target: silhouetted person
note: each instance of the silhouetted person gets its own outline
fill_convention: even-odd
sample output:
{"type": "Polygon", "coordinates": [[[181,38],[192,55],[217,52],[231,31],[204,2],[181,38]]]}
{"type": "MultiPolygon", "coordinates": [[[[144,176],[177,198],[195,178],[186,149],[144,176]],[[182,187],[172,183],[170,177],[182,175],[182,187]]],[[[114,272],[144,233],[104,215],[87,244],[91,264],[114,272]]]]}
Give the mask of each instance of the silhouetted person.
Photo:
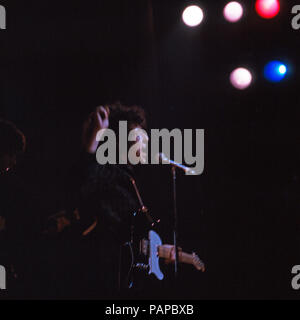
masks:
{"type": "Polygon", "coordinates": [[[83,126],[82,141],[82,151],[80,167],[73,175],[74,182],[74,174],[78,178],[76,183],[72,186],[75,191],[74,206],[79,210],[80,220],[62,232],[63,243],[62,255],[65,262],[58,264],[59,274],[62,281],[58,280],[56,292],[60,292],[60,298],[105,298],[114,297],[118,290],[118,279],[120,246],[130,239],[130,224],[132,220],[133,213],[141,207],[131,181],[130,177],[134,176],[133,166],[113,164],[99,165],[96,159],[96,153],[99,143],[95,140],[99,130],[109,128],[114,130],[118,138],[119,121],[128,121],[128,131],[137,128],[145,128],[146,123],[144,112],[140,107],[127,107],[120,105],[114,105],[109,107],[98,107],[86,119],[83,126]]]}
{"type": "Polygon", "coordinates": [[[25,137],[21,131],[17,129],[15,125],[10,122],[4,120],[0,120],[0,213],[0,264],[6,268],[7,276],[7,289],[5,294],[10,297],[17,297],[21,295],[21,291],[24,289],[25,273],[24,275],[25,264],[30,264],[30,261],[24,261],[25,253],[28,249],[27,242],[29,232],[28,227],[30,223],[30,219],[27,212],[27,200],[22,186],[14,174],[13,169],[17,162],[17,158],[25,151],[26,142],[25,137]]]}

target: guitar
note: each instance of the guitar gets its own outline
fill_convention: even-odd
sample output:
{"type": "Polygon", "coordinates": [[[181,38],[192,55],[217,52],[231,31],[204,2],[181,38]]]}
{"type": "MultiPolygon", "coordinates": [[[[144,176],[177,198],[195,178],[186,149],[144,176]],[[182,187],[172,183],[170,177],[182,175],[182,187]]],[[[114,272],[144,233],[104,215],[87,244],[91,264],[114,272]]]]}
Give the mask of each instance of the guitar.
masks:
{"type": "MultiPolygon", "coordinates": [[[[120,287],[129,289],[133,287],[134,283],[141,282],[145,279],[145,275],[154,275],[159,280],[164,280],[164,275],[161,270],[160,265],[160,258],[165,260],[165,262],[170,263],[175,262],[175,250],[173,245],[166,244],[162,244],[162,241],[159,235],[155,231],[151,230],[148,233],[148,239],[142,239],[139,243],[138,248],[135,248],[132,243],[127,242],[126,246],[129,250],[128,254],[124,255],[127,257],[130,255],[131,259],[125,259],[125,263],[120,266],[120,277],[119,279],[120,287]]],[[[205,265],[195,253],[189,254],[184,252],[178,247],[178,262],[193,265],[198,270],[204,272],[205,270],[205,265]]]]}
{"type": "MultiPolygon", "coordinates": [[[[159,258],[167,259],[172,262],[176,261],[175,260],[175,250],[173,245],[162,245],[162,241],[158,234],[154,231],[152,229],[149,233],[149,261],[148,259],[149,270],[148,274],[154,274],[158,280],[163,280],[164,276],[160,269],[159,262],[159,258]]],[[[190,254],[183,252],[179,248],[178,257],[179,262],[193,265],[197,270],[204,272],[205,270],[205,265],[195,253],[190,254]]],[[[147,242],[146,242],[144,246],[147,246],[147,242]]]]}

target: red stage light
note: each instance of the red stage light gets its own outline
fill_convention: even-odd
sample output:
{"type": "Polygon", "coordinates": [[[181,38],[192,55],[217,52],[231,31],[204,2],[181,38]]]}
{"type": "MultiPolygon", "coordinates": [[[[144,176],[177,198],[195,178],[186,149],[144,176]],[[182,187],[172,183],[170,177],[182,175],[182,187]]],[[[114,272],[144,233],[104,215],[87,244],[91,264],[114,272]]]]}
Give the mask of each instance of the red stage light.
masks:
{"type": "Polygon", "coordinates": [[[278,0],[257,0],[255,6],[255,8],[258,14],[262,17],[266,19],[270,19],[274,17],[279,13],[280,9],[280,5],[278,0]]]}

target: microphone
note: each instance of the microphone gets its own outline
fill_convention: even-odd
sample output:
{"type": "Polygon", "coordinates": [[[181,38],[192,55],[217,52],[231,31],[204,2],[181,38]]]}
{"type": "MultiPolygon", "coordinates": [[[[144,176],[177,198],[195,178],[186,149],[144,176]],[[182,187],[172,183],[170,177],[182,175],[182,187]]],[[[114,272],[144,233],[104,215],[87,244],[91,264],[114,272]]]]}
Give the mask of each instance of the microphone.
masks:
{"type": "Polygon", "coordinates": [[[167,157],[166,157],[164,153],[158,153],[156,158],[164,164],[168,164],[178,168],[184,170],[186,174],[194,175],[197,173],[192,169],[176,162],[172,160],[171,160],[167,157]]]}

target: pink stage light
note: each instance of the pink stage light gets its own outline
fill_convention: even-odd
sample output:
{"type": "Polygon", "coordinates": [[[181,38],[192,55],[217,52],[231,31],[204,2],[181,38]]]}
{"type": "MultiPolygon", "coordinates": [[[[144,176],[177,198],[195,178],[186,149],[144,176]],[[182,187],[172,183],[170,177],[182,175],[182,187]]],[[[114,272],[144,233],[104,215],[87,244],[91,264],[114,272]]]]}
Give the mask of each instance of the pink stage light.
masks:
{"type": "Polygon", "coordinates": [[[252,75],[249,70],[248,70],[244,68],[237,68],[231,73],[230,77],[230,81],[233,86],[237,89],[241,90],[245,89],[250,86],[250,85],[252,81],[252,75]]]}
{"type": "Polygon", "coordinates": [[[236,22],[240,20],[242,18],[243,14],[243,8],[239,2],[233,1],[234,2],[229,2],[225,7],[223,13],[224,16],[227,21],[232,22],[236,22]]]}

